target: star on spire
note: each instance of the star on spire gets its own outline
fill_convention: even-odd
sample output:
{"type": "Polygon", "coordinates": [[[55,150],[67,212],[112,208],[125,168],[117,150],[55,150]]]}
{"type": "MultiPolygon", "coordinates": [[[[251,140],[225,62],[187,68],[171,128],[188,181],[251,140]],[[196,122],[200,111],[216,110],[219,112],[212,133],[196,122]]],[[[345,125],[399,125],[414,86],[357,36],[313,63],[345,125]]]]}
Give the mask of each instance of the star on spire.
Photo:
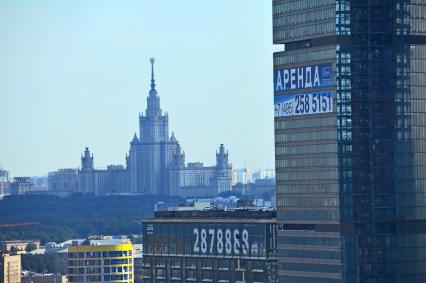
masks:
{"type": "Polygon", "coordinates": [[[151,66],[151,90],[155,90],[155,86],[154,71],[154,66],[155,60],[154,58],[150,58],[151,66]]]}

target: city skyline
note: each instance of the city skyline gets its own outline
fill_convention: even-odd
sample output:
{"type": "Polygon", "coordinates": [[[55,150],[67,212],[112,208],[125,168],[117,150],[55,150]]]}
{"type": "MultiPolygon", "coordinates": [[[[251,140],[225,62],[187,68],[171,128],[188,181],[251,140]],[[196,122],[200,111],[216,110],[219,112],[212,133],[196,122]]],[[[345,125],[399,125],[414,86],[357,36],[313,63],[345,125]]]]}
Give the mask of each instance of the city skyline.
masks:
{"type": "Polygon", "coordinates": [[[106,283],[216,282],[221,283],[426,283],[426,72],[426,0],[293,0],[175,1],[127,0],[22,1],[0,0],[0,125],[0,283],[38,283],[55,281],[106,283]]]}
{"type": "Polygon", "coordinates": [[[0,92],[5,106],[0,115],[0,127],[7,138],[0,141],[0,164],[14,176],[44,175],[59,168],[73,168],[79,166],[76,157],[88,145],[97,157],[96,167],[124,163],[123,148],[127,148],[129,139],[137,130],[136,117],[143,109],[147,89],[146,79],[151,71],[146,67],[149,57],[156,57],[159,71],[157,76],[164,110],[175,117],[171,124],[187,153],[188,161],[202,160],[207,164],[215,164],[211,151],[221,143],[226,144],[232,154],[231,158],[234,167],[274,168],[273,149],[273,115],[271,111],[272,97],[270,73],[264,71],[272,64],[271,51],[271,33],[265,33],[271,22],[270,5],[253,1],[238,1],[231,3],[219,3],[196,6],[192,0],[180,5],[130,1],[120,5],[111,2],[101,5],[78,2],[74,5],[50,2],[25,5],[6,1],[0,11],[0,31],[5,35],[0,50],[0,92]],[[248,9],[235,23],[234,15],[242,4],[248,9]],[[161,11],[167,14],[160,20],[156,15],[161,11]],[[208,23],[202,22],[203,16],[209,18],[208,23]],[[201,22],[198,26],[193,26],[194,21],[201,22]],[[110,18],[118,19],[111,24],[110,18]],[[190,38],[184,42],[180,38],[190,38]],[[266,138],[258,139],[259,134],[266,138]]]}

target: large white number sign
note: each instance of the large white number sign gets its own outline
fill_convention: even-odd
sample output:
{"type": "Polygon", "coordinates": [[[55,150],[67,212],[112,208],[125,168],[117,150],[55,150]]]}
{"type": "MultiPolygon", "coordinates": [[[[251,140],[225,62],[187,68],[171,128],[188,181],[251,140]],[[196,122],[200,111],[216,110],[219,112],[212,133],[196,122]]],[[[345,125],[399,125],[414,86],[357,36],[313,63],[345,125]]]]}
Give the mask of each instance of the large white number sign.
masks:
{"type": "Polygon", "coordinates": [[[216,229],[203,229],[193,228],[193,234],[195,238],[193,249],[193,253],[212,254],[224,254],[224,253],[228,255],[233,254],[238,255],[240,254],[244,255],[248,255],[249,251],[249,236],[248,232],[245,228],[241,232],[237,229],[232,230],[232,229],[216,229]]]}
{"type": "Polygon", "coordinates": [[[331,91],[325,91],[321,92],[318,92],[302,94],[284,95],[278,95],[274,97],[274,103],[275,117],[281,117],[292,116],[327,113],[333,112],[333,99],[331,91]]]}

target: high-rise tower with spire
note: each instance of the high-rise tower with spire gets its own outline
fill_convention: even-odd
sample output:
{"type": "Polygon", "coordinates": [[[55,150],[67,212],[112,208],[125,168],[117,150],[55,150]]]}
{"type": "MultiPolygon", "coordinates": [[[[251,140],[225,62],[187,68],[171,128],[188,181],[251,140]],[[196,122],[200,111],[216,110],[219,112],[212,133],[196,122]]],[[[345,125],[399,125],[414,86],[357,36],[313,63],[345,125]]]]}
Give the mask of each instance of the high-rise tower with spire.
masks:
{"type": "Polygon", "coordinates": [[[168,120],[168,113],[163,114],[160,105],[160,99],[156,89],[154,73],[154,59],[151,57],[151,88],[147,100],[147,110],[139,116],[139,138],[135,135],[131,143],[130,155],[131,185],[131,189],[133,193],[156,194],[169,194],[169,185],[167,168],[171,165],[173,156],[176,150],[178,143],[174,136],[169,137],[168,120]]]}
{"type": "Polygon", "coordinates": [[[155,59],[151,58],[151,88],[148,95],[147,100],[147,107],[146,112],[141,114],[139,118],[140,126],[140,130],[139,135],[141,142],[150,143],[166,142],[169,140],[168,125],[168,115],[166,112],[163,116],[160,106],[160,98],[157,93],[155,86],[154,69],[154,60],[155,59]]]}
{"type": "Polygon", "coordinates": [[[232,180],[232,170],[228,160],[228,151],[225,151],[225,148],[223,144],[221,144],[217,153],[216,151],[216,164],[214,177],[214,181],[212,185],[218,189],[218,192],[227,192],[232,190],[230,189],[232,189],[230,180],[232,180]]]}
{"type": "Polygon", "coordinates": [[[79,188],[80,192],[86,193],[90,193],[95,191],[95,180],[94,159],[93,154],[91,154],[89,149],[90,148],[86,147],[84,152],[81,157],[81,168],[79,171],[79,188]]]}

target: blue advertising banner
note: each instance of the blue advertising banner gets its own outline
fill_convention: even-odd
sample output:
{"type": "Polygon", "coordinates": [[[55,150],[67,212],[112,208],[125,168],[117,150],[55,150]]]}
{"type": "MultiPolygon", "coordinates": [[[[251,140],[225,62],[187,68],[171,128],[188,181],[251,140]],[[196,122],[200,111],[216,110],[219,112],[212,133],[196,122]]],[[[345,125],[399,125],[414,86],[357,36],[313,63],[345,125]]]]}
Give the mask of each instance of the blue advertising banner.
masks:
{"type": "Polygon", "coordinates": [[[320,65],[315,65],[274,70],[274,92],[281,91],[303,89],[316,88],[320,87],[329,86],[333,84],[332,64],[322,64],[320,65]]]}
{"type": "Polygon", "coordinates": [[[275,117],[282,117],[303,115],[316,114],[326,113],[333,112],[333,98],[332,91],[324,91],[322,92],[317,92],[301,94],[285,95],[280,95],[274,96],[274,107],[275,117]]]}

